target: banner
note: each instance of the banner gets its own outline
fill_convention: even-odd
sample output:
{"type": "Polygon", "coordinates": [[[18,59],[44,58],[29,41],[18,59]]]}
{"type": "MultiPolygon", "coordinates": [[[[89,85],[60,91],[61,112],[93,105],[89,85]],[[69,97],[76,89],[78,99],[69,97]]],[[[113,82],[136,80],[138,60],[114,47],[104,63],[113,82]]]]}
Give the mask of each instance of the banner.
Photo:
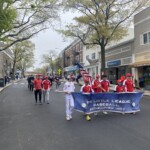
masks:
{"type": "Polygon", "coordinates": [[[106,93],[90,94],[86,94],[74,92],[72,93],[74,100],[74,109],[87,113],[90,113],[102,111],[114,112],[129,113],[136,112],[140,111],[140,107],[139,103],[141,98],[142,98],[143,94],[142,92],[126,93],[106,93]]]}

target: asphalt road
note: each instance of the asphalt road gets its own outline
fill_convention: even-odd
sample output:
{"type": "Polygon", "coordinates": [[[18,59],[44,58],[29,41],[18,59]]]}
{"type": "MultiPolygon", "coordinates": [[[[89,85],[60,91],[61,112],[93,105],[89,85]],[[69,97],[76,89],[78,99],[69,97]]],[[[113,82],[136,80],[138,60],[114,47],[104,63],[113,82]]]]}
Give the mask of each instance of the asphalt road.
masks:
{"type": "Polygon", "coordinates": [[[144,97],[141,101],[141,112],[135,115],[130,114],[124,115],[114,113],[106,115],[99,113],[98,116],[92,116],[92,122],[87,122],[81,113],[75,111],[73,115],[73,120],[68,122],[65,119],[65,106],[64,95],[61,93],[55,93],[53,88],[50,95],[51,100],[50,104],[39,105],[35,105],[34,101],[34,97],[33,93],[28,90],[27,87],[26,80],[14,84],[0,93],[0,150],[150,150],[150,97],[144,97]]]}

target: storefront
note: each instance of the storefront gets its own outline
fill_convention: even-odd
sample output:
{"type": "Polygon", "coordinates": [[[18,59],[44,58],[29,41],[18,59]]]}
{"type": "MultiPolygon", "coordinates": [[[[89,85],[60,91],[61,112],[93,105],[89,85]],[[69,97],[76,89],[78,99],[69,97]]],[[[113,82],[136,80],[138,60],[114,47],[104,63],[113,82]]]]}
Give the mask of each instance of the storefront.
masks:
{"type": "Polygon", "coordinates": [[[146,61],[144,61],[133,63],[131,66],[135,68],[137,72],[137,73],[138,77],[137,75],[138,86],[141,86],[139,87],[144,88],[150,90],[150,60],[146,61]]]}
{"type": "Polygon", "coordinates": [[[106,75],[107,73],[108,79],[109,79],[111,84],[116,84],[116,82],[120,77],[124,75],[128,72],[131,72],[131,68],[128,67],[128,65],[121,66],[121,60],[114,60],[116,61],[111,61],[107,62],[106,75]]]}

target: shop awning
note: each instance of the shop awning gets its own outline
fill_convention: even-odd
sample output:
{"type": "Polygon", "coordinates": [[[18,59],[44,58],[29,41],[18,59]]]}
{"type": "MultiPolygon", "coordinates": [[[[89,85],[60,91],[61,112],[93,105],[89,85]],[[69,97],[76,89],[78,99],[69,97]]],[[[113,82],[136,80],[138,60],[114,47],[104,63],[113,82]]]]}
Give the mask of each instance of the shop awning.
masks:
{"type": "Polygon", "coordinates": [[[79,68],[76,64],[75,66],[71,66],[64,68],[64,71],[67,72],[75,71],[79,69],[79,68]]]}
{"type": "Polygon", "coordinates": [[[146,66],[150,66],[150,60],[146,61],[136,62],[129,65],[132,67],[137,67],[146,66]]]}

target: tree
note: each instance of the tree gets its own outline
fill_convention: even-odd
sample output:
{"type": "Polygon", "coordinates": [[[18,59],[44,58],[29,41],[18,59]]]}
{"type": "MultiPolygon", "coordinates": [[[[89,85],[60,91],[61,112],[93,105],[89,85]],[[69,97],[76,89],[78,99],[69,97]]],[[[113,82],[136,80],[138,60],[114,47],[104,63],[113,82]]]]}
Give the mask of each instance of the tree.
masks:
{"type": "Polygon", "coordinates": [[[57,57],[57,55],[56,51],[52,50],[51,51],[50,49],[49,54],[44,54],[42,57],[43,62],[41,63],[44,63],[48,65],[51,69],[52,70],[52,74],[53,74],[55,67],[55,61],[57,57]]]}
{"type": "MultiPolygon", "coordinates": [[[[29,39],[38,33],[44,30],[49,28],[49,26],[52,26],[54,21],[57,19],[58,19],[58,7],[59,9],[58,1],[54,0],[33,0],[35,1],[27,0],[5,0],[9,2],[11,2],[7,6],[3,0],[0,1],[3,2],[1,7],[2,9],[4,4],[5,4],[7,9],[10,7],[11,9],[12,7],[12,17],[9,13],[10,17],[10,19],[9,23],[7,23],[11,25],[5,28],[5,31],[2,27],[0,30],[0,41],[2,41],[5,43],[3,47],[0,47],[0,51],[2,51],[6,49],[19,42],[24,41],[29,39]],[[17,9],[14,11],[13,7],[17,9]],[[15,14],[17,14],[17,18],[16,16],[15,14]]],[[[6,12],[4,16],[3,16],[0,13],[0,17],[4,18],[8,17],[5,15],[7,14],[6,12]]],[[[5,22],[1,25],[7,26],[5,22]]]]}
{"type": "Polygon", "coordinates": [[[7,31],[8,30],[12,29],[13,27],[13,23],[17,16],[17,12],[13,6],[12,8],[13,0],[7,0],[3,1],[5,0],[0,0],[0,34],[2,34],[2,33],[7,31]]]}
{"type": "Polygon", "coordinates": [[[118,40],[120,39],[127,34],[127,20],[128,20],[137,12],[142,9],[143,6],[150,6],[150,0],[64,0],[64,5],[66,10],[71,9],[79,12],[80,16],[74,18],[75,22],[66,26],[66,29],[62,30],[57,30],[61,33],[66,36],[75,37],[79,38],[85,45],[99,45],[101,49],[101,74],[105,74],[105,49],[109,42],[114,40],[118,40]]]}
{"type": "Polygon", "coordinates": [[[23,41],[23,42],[15,44],[12,49],[13,53],[13,64],[12,73],[14,77],[15,71],[16,68],[22,70],[23,72],[23,76],[24,74],[24,73],[27,67],[31,67],[32,65],[33,60],[34,56],[34,48],[35,48],[34,44],[30,41],[23,41]]]}

